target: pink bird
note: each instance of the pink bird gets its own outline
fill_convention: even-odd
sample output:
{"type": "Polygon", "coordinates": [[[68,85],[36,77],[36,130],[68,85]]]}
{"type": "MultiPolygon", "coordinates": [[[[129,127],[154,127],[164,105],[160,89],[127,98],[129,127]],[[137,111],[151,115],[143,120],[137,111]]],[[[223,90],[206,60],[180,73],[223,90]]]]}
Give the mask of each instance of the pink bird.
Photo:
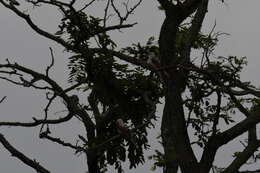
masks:
{"type": "Polygon", "coordinates": [[[158,57],[159,56],[154,55],[156,54],[152,52],[147,61],[147,63],[151,65],[154,69],[155,70],[157,71],[161,79],[163,79],[163,75],[164,76],[168,78],[170,77],[170,76],[167,71],[162,69],[162,67],[160,63],[160,61],[158,57]]]}
{"type": "Polygon", "coordinates": [[[116,124],[118,133],[123,137],[130,142],[137,148],[138,148],[137,144],[133,141],[130,130],[128,129],[124,122],[121,118],[120,118],[116,120],[116,124]]]}
{"type": "Polygon", "coordinates": [[[124,123],[124,121],[120,118],[116,120],[116,124],[118,133],[127,139],[128,138],[130,137],[130,131],[129,130],[124,123]]]}

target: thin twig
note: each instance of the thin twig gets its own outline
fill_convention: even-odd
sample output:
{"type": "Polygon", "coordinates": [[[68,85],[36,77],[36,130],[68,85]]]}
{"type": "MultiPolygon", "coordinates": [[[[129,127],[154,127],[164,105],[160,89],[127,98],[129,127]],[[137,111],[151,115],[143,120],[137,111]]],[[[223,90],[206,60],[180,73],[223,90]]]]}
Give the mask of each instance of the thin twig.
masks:
{"type": "Polygon", "coordinates": [[[82,11],[89,7],[90,5],[96,1],[97,0],[92,0],[92,1],[86,4],[85,5],[84,7],[79,10],[80,11],[82,11]]]}
{"type": "Polygon", "coordinates": [[[47,120],[43,119],[37,119],[33,117],[34,122],[29,122],[25,123],[21,122],[0,122],[0,126],[11,126],[28,127],[33,127],[44,124],[59,124],[70,120],[73,116],[73,114],[68,114],[67,116],[57,119],[51,119],[47,120]]]}
{"type": "Polygon", "coordinates": [[[54,58],[53,49],[50,47],[49,47],[51,55],[51,62],[49,66],[47,66],[46,72],[46,76],[49,76],[49,71],[54,65],[54,58]]]}
{"type": "Polygon", "coordinates": [[[47,139],[51,141],[66,147],[68,147],[76,150],[76,154],[78,152],[84,151],[85,153],[89,152],[84,148],[79,146],[76,146],[70,143],[62,141],[60,138],[56,138],[49,136],[46,132],[45,134],[44,132],[40,134],[40,138],[47,139]]]}
{"type": "Polygon", "coordinates": [[[0,104],[1,103],[5,100],[7,96],[5,96],[0,100],[0,104]]]}

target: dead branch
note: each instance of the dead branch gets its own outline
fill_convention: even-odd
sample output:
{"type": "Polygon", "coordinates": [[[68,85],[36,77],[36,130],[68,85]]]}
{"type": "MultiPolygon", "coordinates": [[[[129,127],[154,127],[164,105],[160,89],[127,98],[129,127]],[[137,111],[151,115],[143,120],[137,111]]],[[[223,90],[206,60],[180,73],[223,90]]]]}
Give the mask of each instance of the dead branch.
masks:
{"type": "Polygon", "coordinates": [[[31,19],[29,15],[24,13],[14,6],[6,3],[4,0],[0,0],[0,3],[15,13],[20,17],[25,20],[30,27],[39,34],[56,42],[60,44],[66,48],[70,50],[72,50],[74,49],[72,45],[69,44],[65,41],[59,37],[55,36],[52,34],[38,27],[31,19]]]}
{"type": "Polygon", "coordinates": [[[1,103],[5,100],[7,96],[5,96],[0,100],[0,104],[1,103]]]}
{"type": "Polygon", "coordinates": [[[129,9],[129,5],[128,2],[130,1],[127,1],[127,3],[122,3],[125,8],[125,13],[123,16],[116,5],[115,6],[114,0],[110,0],[111,4],[112,7],[114,11],[117,15],[118,16],[120,25],[122,24],[128,19],[129,15],[133,14],[134,10],[141,4],[143,0],[140,0],[129,9]]]}
{"type": "Polygon", "coordinates": [[[37,171],[37,172],[42,173],[50,173],[50,171],[45,168],[39,164],[39,163],[34,160],[31,159],[19,151],[10,144],[6,139],[3,134],[0,134],[0,141],[5,148],[12,154],[12,156],[17,158],[27,165],[31,167],[37,171]]]}
{"type": "Polygon", "coordinates": [[[40,135],[40,138],[47,139],[55,143],[59,144],[63,146],[68,147],[72,149],[76,150],[76,153],[81,152],[82,152],[82,151],[86,153],[88,152],[87,149],[84,148],[79,146],[74,145],[70,143],[64,141],[59,138],[55,138],[50,136],[46,133],[42,132],[40,135]]]}
{"type": "Polygon", "coordinates": [[[50,46],[49,50],[50,48],[51,58],[51,62],[49,66],[47,66],[46,72],[46,76],[49,76],[49,71],[54,65],[54,57],[53,50],[50,46]]]}
{"type": "Polygon", "coordinates": [[[34,122],[28,122],[26,123],[27,122],[22,123],[24,122],[0,122],[0,126],[11,126],[28,127],[33,127],[44,124],[59,124],[70,120],[73,116],[73,114],[68,114],[67,116],[57,119],[51,119],[53,120],[48,119],[44,120],[46,119],[36,119],[34,116],[33,119],[34,122]]]}

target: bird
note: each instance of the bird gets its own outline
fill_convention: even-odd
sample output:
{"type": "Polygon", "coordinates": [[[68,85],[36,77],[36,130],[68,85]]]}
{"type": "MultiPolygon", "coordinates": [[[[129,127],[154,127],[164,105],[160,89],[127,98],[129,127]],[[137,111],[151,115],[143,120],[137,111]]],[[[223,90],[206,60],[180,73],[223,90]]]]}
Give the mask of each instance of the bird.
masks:
{"type": "Polygon", "coordinates": [[[138,146],[134,140],[133,140],[131,132],[127,127],[124,122],[121,118],[120,118],[116,120],[116,124],[117,130],[120,135],[131,143],[136,147],[134,148],[138,148],[138,146]]]}
{"type": "Polygon", "coordinates": [[[130,131],[129,130],[124,123],[124,121],[120,118],[116,120],[116,124],[118,133],[124,137],[127,138],[131,137],[130,136],[130,131]]]}
{"type": "Polygon", "coordinates": [[[155,54],[157,53],[151,52],[147,60],[147,63],[152,66],[153,69],[158,73],[160,78],[163,79],[164,77],[164,76],[168,78],[170,77],[170,76],[167,71],[163,69],[160,63],[160,61],[157,55],[155,54]]]}

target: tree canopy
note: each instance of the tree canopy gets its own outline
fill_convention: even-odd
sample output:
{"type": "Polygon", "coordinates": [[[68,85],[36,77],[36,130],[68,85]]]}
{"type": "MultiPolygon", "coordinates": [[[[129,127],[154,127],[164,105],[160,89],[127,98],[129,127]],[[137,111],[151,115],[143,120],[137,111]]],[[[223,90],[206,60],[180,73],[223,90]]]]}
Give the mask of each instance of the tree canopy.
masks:
{"type": "MultiPolygon", "coordinates": [[[[260,144],[257,134],[257,125],[260,121],[260,111],[259,104],[260,90],[249,82],[240,80],[240,74],[247,62],[245,57],[214,55],[214,50],[218,43],[220,36],[225,34],[215,31],[215,25],[209,34],[201,33],[201,28],[208,9],[209,0],[157,0],[158,4],[157,8],[165,14],[165,19],[157,36],[148,38],[144,45],[139,42],[123,48],[110,34],[133,28],[138,24],[129,22],[136,9],[141,7],[144,0],[124,1],[104,0],[79,1],[37,0],[27,0],[23,2],[12,0],[0,0],[1,6],[10,10],[25,21],[31,29],[40,35],[61,45],[69,60],[68,67],[69,72],[68,81],[70,86],[66,88],[50,77],[50,71],[56,61],[51,47],[51,62],[43,73],[39,72],[17,63],[10,59],[0,62],[0,78],[13,84],[46,92],[48,103],[45,107],[41,119],[33,117],[32,122],[22,122],[16,121],[0,122],[0,126],[40,127],[39,137],[72,149],[77,153],[86,155],[89,173],[96,173],[107,172],[109,166],[113,166],[116,171],[120,173],[124,170],[121,163],[129,161],[129,169],[133,169],[146,162],[144,151],[154,148],[149,145],[148,130],[158,125],[158,117],[161,117],[161,134],[158,139],[162,144],[164,151],[157,151],[149,158],[154,160],[154,169],[160,166],[164,173],[177,173],[178,169],[183,173],[195,172],[200,173],[218,172],[231,173],[244,172],[239,169],[251,158],[257,163],[259,156],[257,150],[260,144]],[[214,159],[219,148],[246,132],[249,136],[243,143],[245,150],[234,153],[234,158],[231,164],[225,168],[221,168],[214,164],[214,159]],[[28,5],[32,5],[37,10],[46,6],[54,7],[62,16],[54,33],[47,31],[32,19],[28,5]],[[79,142],[74,144],[52,135],[52,127],[70,121],[76,117],[85,130],[81,134],[75,137],[79,142]],[[57,98],[61,98],[66,108],[66,116],[53,118],[49,113],[49,109],[57,98]],[[200,158],[195,155],[193,146],[200,146],[203,152],[200,158]],[[80,100],[81,96],[72,93],[76,90],[87,96],[83,104],[80,100]],[[103,8],[103,15],[97,15],[89,9],[103,8]],[[156,110],[159,103],[164,105],[163,113],[159,116],[156,110]],[[200,52],[200,56],[193,57],[193,50],[200,52]],[[236,120],[237,115],[245,117],[240,121],[236,120]]],[[[52,172],[14,147],[4,136],[0,133],[0,143],[15,157],[38,172],[47,173],[52,172]]],[[[3,96],[0,103],[4,101],[7,96],[3,96]]]]}

